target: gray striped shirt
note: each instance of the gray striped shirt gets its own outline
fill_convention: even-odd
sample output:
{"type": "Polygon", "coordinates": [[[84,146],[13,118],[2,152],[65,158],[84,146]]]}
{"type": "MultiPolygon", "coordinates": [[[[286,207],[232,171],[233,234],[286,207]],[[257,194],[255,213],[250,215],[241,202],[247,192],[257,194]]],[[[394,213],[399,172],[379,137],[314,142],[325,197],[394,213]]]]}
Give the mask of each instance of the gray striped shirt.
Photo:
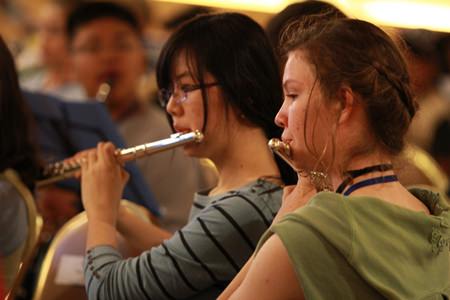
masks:
{"type": "Polygon", "coordinates": [[[260,237],[269,227],[281,204],[282,188],[267,181],[260,179],[237,190],[213,197],[197,194],[195,196],[189,223],[162,244],[147,251],[135,258],[123,260],[118,251],[109,246],[99,246],[87,251],[85,262],[85,284],[90,299],[215,299],[237,273],[252,254],[260,237]]]}

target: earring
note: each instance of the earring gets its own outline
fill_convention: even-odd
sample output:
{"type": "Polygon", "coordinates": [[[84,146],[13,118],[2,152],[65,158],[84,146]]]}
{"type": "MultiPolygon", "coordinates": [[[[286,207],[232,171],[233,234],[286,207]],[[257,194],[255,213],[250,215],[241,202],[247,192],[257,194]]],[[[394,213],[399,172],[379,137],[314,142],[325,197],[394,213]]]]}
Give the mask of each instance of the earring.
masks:
{"type": "Polygon", "coordinates": [[[332,191],[333,189],[331,183],[329,182],[327,174],[326,174],[322,172],[314,171],[310,171],[309,174],[311,182],[314,186],[317,192],[326,191],[332,191]]]}

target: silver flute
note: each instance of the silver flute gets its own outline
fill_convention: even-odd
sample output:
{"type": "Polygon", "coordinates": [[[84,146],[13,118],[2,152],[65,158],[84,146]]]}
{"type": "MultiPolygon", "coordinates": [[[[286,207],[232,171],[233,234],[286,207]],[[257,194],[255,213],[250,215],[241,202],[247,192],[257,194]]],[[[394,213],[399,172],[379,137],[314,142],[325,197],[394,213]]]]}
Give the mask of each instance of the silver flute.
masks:
{"type": "MultiPolygon", "coordinates": [[[[199,143],[203,140],[204,136],[200,131],[196,130],[196,131],[185,133],[177,133],[173,134],[168,138],[128,148],[120,149],[116,150],[115,155],[118,161],[122,163],[135,160],[139,158],[151,155],[181,146],[192,142],[199,143]]],[[[80,160],[75,161],[70,161],[66,162],[62,161],[47,165],[44,169],[42,178],[35,183],[37,187],[43,186],[65,179],[72,178],[81,169],[80,160]]]]}
{"type": "Polygon", "coordinates": [[[268,145],[271,150],[281,158],[294,170],[298,173],[299,172],[295,166],[294,165],[291,158],[291,150],[289,145],[276,138],[273,138],[269,140],[268,145]]]}
{"type": "Polygon", "coordinates": [[[328,177],[327,173],[320,171],[308,171],[306,172],[298,169],[293,165],[291,154],[291,150],[289,145],[276,138],[272,138],[274,139],[269,140],[268,145],[270,149],[280,157],[296,172],[297,172],[299,176],[305,176],[309,177],[310,182],[315,188],[317,192],[324,191],[333,191],[333,187],[328,177]]]}

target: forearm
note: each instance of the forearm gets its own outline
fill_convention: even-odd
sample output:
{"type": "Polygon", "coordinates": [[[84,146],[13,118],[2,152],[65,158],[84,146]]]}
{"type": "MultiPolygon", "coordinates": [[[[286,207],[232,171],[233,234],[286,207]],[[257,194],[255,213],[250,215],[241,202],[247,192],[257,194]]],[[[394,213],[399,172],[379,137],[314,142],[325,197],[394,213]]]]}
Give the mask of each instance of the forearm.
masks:
{"type": "Polygon", "coordinates": [[[170,238],[173,234],[164,230],[149,222],[147,222],[137,217],[135,214],[131,213],[126,209],[121,208],[119,212],[119,216],[118,220],[117,229],[122,236],[130,243],[130,245],[140,252],[142,252],[160,244],[165,240],[170,238]]]}
{"type": "Polygon", "coordinates": [[[109,222],[102,221],[93,219],[88,220],[87,236],[86,249],[88,250],[97,246],[102,245],[108,245],[117,248],[118,243],[117,242],[117,236],[115,226],[109,222]]]}
{"type": "MultiPolygon", "coordinates": [[[[209,276],[197,261],[192,260],[189,255],[183,247],[179,238],[174,241],[170,240],[165,242],[165,246],[154,247],[150,251],[146,251],[137,257],[124,260],[118,251],[108,246],[102,246],[96,247],[87,252],[85,262],[85,285],[90,300],[105,299],[111,300],[122,299],[156,299],[160,300],[189,297],[206,290],[214,284],[209,276]],[[176,261],[179,269],[174,266],[174,258],[176,261]],[[189,274],[196,274],[196,276],[189,276],[189,274]]],[[[198,252],[197,246],[193,251],[198,252]]]]}

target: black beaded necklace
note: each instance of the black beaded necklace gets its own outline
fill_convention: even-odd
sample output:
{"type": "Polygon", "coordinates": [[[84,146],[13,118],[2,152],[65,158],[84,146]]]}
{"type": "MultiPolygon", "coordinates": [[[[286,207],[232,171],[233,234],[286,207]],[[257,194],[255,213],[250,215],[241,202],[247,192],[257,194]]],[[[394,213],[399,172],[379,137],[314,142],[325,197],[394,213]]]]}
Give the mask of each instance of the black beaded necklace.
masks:
{"type": "Polygon", "coordinates": [[[351,170],[346,172],[347,177],[343,181],[336,190],[336,193],[341,193],[345,196],[349,195],[356,190],[367,186],[390,182],[399,181],[396,175],[381,176],[364,180],[354,184],[351,184],[355,178],[374,172],[381,172],[390,170],[394,169],[392,164],[380,164],[378,165],[371,166],[361,169],[355,170],[351,170]]]}

